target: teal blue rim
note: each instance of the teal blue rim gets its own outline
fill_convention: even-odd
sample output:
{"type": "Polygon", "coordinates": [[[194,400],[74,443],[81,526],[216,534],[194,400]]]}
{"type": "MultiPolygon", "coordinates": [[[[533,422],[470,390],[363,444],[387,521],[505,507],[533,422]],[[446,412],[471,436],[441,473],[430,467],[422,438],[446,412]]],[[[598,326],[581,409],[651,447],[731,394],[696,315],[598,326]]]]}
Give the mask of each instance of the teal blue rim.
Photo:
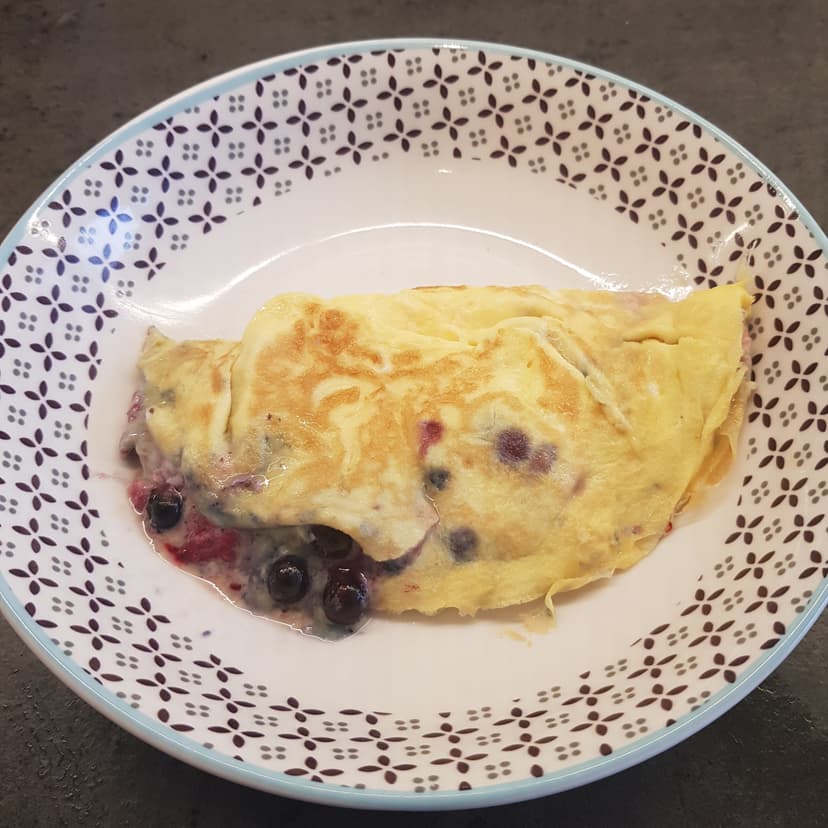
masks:
{"type": "MultiPolygon", "coordinates": [[[[681,742],[718,718],[755,688],[783,662],[828,605],[828,578],[824,578],[801,614],[793,621],[782,641],[742,672],[736,682],[711,697],[702,707],[678,719],[675,724],[604,756],[542,777],[459,791],[420,793],[348,788],[291,777],[216,753],[162,725],[131,707],[97,682],[74,661],[63,655],[29,616],[4,579],[0,578],[0,609],[13,628],[35,654],[60,680],[107,718],[148,743],[174,757],[230,781],[304,801],[353,808],[400,810],[443,810],[502,805],[550,795],[593,782],[649,759],[681,742]]],[[[5,261],[26,233],[27,225],[40,205],[52,199],[52,195],[79,171],[125,141],[173,114],[267,74],[340,55],[391,49],[457,48],[507,54],[563,65],[630,88],[668,107],[705,129],[773,186],[797,210],[798,215],[823,250],[828,250],[828,238],[805,208],[790,194],[775,174],[736,141],[703,118],[665,96],[622,77],[583,63],[534,50],[493,43],[448,39],[412,38],[358,41],[302,50],[233,70],[183,92],[134,119],[93,147],[64,173],[31,205],[0,246],[0,261],[5,261]]]]}

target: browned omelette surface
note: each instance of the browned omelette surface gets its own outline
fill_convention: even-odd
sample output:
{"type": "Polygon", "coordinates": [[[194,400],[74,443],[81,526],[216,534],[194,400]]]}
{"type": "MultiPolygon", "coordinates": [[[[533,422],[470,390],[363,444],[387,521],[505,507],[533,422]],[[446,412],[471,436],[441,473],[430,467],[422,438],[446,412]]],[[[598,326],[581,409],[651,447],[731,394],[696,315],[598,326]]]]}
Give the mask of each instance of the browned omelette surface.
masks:
{"type": "Polygon", "coordinates": [[[353,536],[375,560],[417,557],[401,574],[377,579],[372,596],[373,606],[395,612],[455,607],[464,613],[522,602],[578,586],[631,565],[652,549],[676,510],[708,476],[716,477],[730,456],[744,405],[743,321],[751,300],[741,285],[731,285],[695,293],[678,303],[659,295],[522,288],[424,288],[391,295],[354,295],[325,300],[302,294],[278,295],[258,312],[239,341],[174,342],[152,330],[141,357],[150,431],[163,452],[183,469],[206,514],[229,525],[248,527],[312,523],[332,526],[353,536]]]}

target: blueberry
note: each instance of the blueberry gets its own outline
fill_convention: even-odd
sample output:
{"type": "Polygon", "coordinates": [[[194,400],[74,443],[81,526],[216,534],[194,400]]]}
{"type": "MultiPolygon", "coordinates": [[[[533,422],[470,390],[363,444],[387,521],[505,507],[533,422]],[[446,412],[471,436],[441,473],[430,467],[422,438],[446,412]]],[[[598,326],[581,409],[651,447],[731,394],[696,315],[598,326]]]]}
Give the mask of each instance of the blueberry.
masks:
{"type": "Polygon", "coordinates": [[[183,497],[180,492],[170,486],[153,489],[148,498],[146,506],[146,513],[151,527],[157,532],[167,531],[177,525],[183,512],[183,497]]]}
{"type": "Polygon", "coordinates": [[[335,624],[346,626],[356,623],[367,609],[369,604],[367,580],[364,573],[355,567],[341,565],[331,569],[328,576],[328,580],[323,592],[323,609],[328,620],[335,624]]]}
{"type": "Polygon", "coordinates": [[[505,429],[498,434],[496,442],[496,448],[499,460],[506,464],[516,464],[524,461],[528,458],[530,451],[530,446],[528,437],[524,432],[518,429],[505,429]]]}
{"type": "Polygon", "coordinates": [[[438,491],[443,491],[446,487],[451,477],[451,473],[446,468],[432,468],[425,474],[425,482],[427,487],[434,489],[438,491]]]}
{"type": "Polygon", "coordinates": [[[307,594],[310,583],[310,579],[306,562],[303,558],[297,555],[288,554],[279,558],[271,565],[267,577],[267,585],[270,595],[275,602],[281,604],[290,604],[299,601],[307,594]]]}
{"type": "Polygon", "coordinates": [[[464,527],[452,531],[448,537],[448,545],[451,553],[456,562],[461,563],[469,562],[474,559],[479,541],[476,533],[472,528],[464,527]]]}
{"type": "Polygon", "coordinates": [[[353,547],[353,539],[345,533],[331,527],[319,525],[312,525],[311,530],[313,537],[313,546],[321,556],[325,558],[338,559],[347,556],[353,547]]]}

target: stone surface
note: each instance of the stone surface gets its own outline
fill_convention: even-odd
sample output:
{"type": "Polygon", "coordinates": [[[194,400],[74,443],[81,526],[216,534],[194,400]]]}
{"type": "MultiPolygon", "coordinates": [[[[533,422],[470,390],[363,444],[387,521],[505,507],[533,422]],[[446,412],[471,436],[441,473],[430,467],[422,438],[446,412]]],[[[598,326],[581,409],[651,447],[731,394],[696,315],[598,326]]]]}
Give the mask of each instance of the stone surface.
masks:
{"type": "MultiPolygon", "coordinates": [[[[422,35],[458,36],[518,44],[584,60],[646,84],[689,106],[746,145],[787,183],[823,227],[827,224],[828,123],[823,97],[828,77],[828,5],[822,0],[731,2],[622,0],[518,0],[508,5],[481,0],[344,0],[338,4],[320,0],[195,0],[126,2],[82,0],[9,2],[0,4],[0,237],[48,184],[90,146],[124,122],[172,93],[240,64],[308,46],[359,38],[422,35]]],[[[450,826],[542,825],[815,826],[828,824],[828,646],[828,623],[824,617],[765,685],[714,724],[664,755],[589,787],[533,802],[489,810],[434,815],[402,814],[393,818],[400,828],[416,825],[450,826]]],[[[214,778],[163,755],[113,725],[74,696],[37,662],[4,621],[0,625],[0,826],[144,826],[305,825],[336,818],[338,825],[384,826],[389,816],[380,813],[340,812],[261,794],[214,778]]]]}

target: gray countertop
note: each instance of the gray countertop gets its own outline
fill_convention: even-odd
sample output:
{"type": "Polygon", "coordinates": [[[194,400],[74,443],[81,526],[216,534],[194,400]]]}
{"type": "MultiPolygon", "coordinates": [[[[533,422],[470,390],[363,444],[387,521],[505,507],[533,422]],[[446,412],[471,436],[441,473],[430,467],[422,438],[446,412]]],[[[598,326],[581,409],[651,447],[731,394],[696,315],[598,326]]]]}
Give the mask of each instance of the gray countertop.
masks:
{"type": "MultiPolygon", "coordinates": [[[[828,222],[826,197],[828,129],[825,93],[828,76],[828,5],[823,0],[681,1],[518,0],[507,5],[479,0],[345,0],[336,4],[325,0],[196,0],[125,2],[113,0],[8,0],[0,6],[0,239],[39,193],[92,144],[147,107],[196,82],[248,62],[308,46],[371,37],[438,35],[505,42],[544,50],[598,65],[665,93],[718,125],[762,159],[796,194],[824,228],[828,222]]],[[[721,825],[804,826],[828,824],[828,621],[823,617],[773,676],[732,711],[670,752],[591,786],[537,801],[495,809],[436,815],[403,814],[393,818],[399,826],[579,825],[721,825]]],[[[141,826],[298,825],[334,818],[341,824],[382,825],[389,817],[380,813],[342,812],[268,796],[211,777],[154,750],[123,731],[81,702],[40,664],[4,621],[0,623],[0,826],[108,825],[141,826]]]]}

